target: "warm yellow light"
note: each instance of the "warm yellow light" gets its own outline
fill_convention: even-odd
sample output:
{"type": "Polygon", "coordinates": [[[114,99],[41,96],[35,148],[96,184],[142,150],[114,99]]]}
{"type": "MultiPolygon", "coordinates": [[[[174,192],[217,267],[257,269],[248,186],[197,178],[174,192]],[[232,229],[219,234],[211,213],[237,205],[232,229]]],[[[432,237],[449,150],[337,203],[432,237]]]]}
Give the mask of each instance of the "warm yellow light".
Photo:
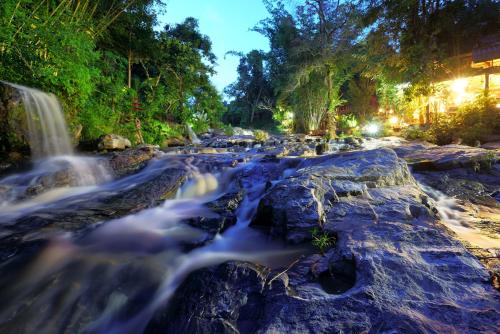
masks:
{"type": "Polygon", "coordinates": [[[389,119],[390,124],[394,126],[395,125],[399,122],[399,120],[397,116],[394,116],[389,119]]]}
{"type": "Polygon", "coordinates": [[[440,104],[438,112],[439,111],[441,113],[442,113],[446,112],[446,108],[444,104],[440,104]]]}
{"type": "Polygon", "coordinates": [[[458,94],[464,93],[466,88],[468,84],[468,80],[463,78],[461,79],[457,79],[452,82],[451,87],[454,92],[458,94]]]}
{"type": "Polygon", "coordinates": [[[455,95],[454,100],[455,104],[458,105],[462,104],[466,99],[466,89],[468,84],[468,80],[463,78],[462,79],[458,79],[454,80],[451,84],[451,88],[455,95]]]}
{"type": "Polygon", "coordinates": [[[497,106],[495,107],[500,109],[500,103],[497,103],[496,105],[497,106]]]}
{"type": "Polygon", "coordinates": [[[384,109],[383,108],[379,108],[378,112],[381,113],[385,112],[384,111],[384,109]]]}
{"type": "Polygon", "coordinates": [[[391,108],[389,111],[389,114],[393,114],[394,112],[393,108],[392,110],[391,108]]]}
{"type": "Polygon", "coordinates": [[[418,120],[420,116],[420,112],[417,110],[416,109],[413,113],[413,118],[416,120],[418,120]]]}

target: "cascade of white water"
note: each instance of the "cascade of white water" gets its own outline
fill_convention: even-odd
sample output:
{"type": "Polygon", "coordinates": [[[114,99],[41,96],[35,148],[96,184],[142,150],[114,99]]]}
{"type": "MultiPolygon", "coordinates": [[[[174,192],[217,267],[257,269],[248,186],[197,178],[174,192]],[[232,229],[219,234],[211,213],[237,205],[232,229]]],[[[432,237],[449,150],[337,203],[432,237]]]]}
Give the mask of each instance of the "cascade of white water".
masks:
{"type": "Polygon", "coordinates": [[[201,142],[199,138],[198,138],[196,134],[192,129],[190,125],[187,125],[187,133],[188,131],[189,138],[193,144],[201,144],[201,142]]]}
{"type": "MultiPolygon", "coordinates": [[[[67,176],[68,182],[66,186],[59,186],[70,192],[68,186],[75,186],[79,187],[92,186],[111,179],[111,176],[106,167],[95,158],[78,156],[74,152],[61,105],[55,95],[46,93],[39,90],[7,82],[2,82],[16,89],[20,95],[26,116],[27,126],[26,130],[32,157],[34,161],[34,168],[30,172],[11,175],[0,180],[0,184],[7,189],[0,197],[0,208],[13,210],[19,207],[11,205],[24,196],[26,189],[33,185],[42,178],[60,172],[67,176]]],[[[32,203],[37,203],[39,198],[35,197],[32,203]]],[[[25,203],[18,208],[25,208],[25,203]]],[[[45,190],[51,190],[50,186],[45,190]]],[[[58,195],[63,192],[57,191],[58,195]]],[[[45,200],[42,195],[41,201],[45,200]]]]}
{"type": "Polygon", "coordinates": [[[456,233],[459,238],[466,241],[474,246],[487,249],[493,249],[498,247],[499,243],[498,235],[491,237],[484,234],[478,229],[473,227],[476,218],[472,217],[462,210],[458,209],[459,205],[456,199],[452,198],[437,190],[420,183],[419,184],[423,191],[435,201],[435,206],[443,224],[456,233]]]}
{"type": "Polygon", "coordinates": [[[39,90],[19,85],[9,83],[9,85],[17,89],[21,96],[27,119],[29,143],[32,152],[32,156],[36,159],[47,157],[63,155],[73,155],[73,150],[68,132],[61,105],[56,97],[52,94],[48,94],[39,90]]]}

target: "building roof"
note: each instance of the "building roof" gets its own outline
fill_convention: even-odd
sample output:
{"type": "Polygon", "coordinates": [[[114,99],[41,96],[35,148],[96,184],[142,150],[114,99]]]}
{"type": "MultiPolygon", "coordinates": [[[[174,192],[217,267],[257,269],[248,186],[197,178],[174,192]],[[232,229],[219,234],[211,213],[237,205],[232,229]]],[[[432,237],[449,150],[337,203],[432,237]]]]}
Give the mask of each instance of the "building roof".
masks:
{"type": "Polygon", "coordinates": [[[489,61],[500,58],[500,35],[490,35],[492,36],[487,36],[481,40],[477,46],[472,50],[472,61],[476,63],[482,62],[489,61]]]}

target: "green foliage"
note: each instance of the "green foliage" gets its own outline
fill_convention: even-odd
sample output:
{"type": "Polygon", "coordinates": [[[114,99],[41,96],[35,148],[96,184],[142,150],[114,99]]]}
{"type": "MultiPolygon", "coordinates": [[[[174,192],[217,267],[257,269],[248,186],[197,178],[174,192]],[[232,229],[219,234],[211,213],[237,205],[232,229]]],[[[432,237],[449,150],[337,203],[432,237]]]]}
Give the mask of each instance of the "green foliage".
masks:
{"type": "MultiPolygon", "coordinates": [[[[41,1],[26,2],[10,1],[6,0],[0,3],[0,72],[0,79],[37,87],[54,93],[63,98],[64,105],[70,114],[74,113],[85,104],[95,88],[94,82],[99,75],[99,70],[93,66],[99,57],[95,49],[95,37],[93,33],[93,24],[89,5],[86,10],[74,7],[69,0],[64,0],[58,5],[51,1],[44,5],[41,1]]],[[[82,5],[89,2],[84,0],[82,5]]]]}
{"type": "Polygon", "coordinates": [[[353,49],[353,41],[360,32],[359,9],[352,2],[309,1],[297,6],[293,14],[288,11],[283,1],[278,0],[272,1],[265,1],[271,17],[263,21],[254,29],[269,38],[271,49],[267,56],[267,64],[270,82],[275,94],[275,104],[282,107],[274,110],[278,112],[278,119],[282,118],[282,109],[293,112],[293,126],[295,131],[306,133],[317,130],[321,127],[331,127],[327,120],[332,119],[336,108],[344,103],[341,90],[342,86],[352,75],[350,69],[352,58],[350,54],[353,49]]]}
{"type": "Polygon", "coordinates": [[[488,151],[481,159],[481,164],[483,168],[484,169],[489,171],[490,170],[491,170],[497,161],[496,157],[496,153],[493,151],[488,151]]]}
{"type": "Polygon", "coordinates": [[[405,139],[410,140],[421,140],[425,141],[434,142],[435,138],[427,131],[423,129],[422,129],[418,126],[410,126],[403,130],[402,135],[405,139]]]}
{"type": "Polygon", "coordinates": [[[338,116],[337,125],[339,129],[344,130],[349,130],[357,127],[358,125],[358,121],[355,115],[351,114],[346,114],[348,115],[340,115],[338,116]]]}
{"type": "Polygon", "coordinates": [[[226,94],[234,99],[229,103],[226,119],[234,125],[248,126],[252,127],[261,126],[265,123],[272,123],[272,112],[275,102],[275,97],[270,82],[269,73],[265,67],[267,60],[267,56],[264,52],[257,50],[251,50],[247,55],[231,52],[229,53],[240,57],[240,63],[237,69],[238,73],[238,80],[225,89],[226,94]]]}
{"type": "Polygon", "coordinates": [[[289,133],[293,131],[294,127],[294,113],[290,110],[292,109],[282,105],[279,105],[274,109],[273,114],[273,118],[278,124],[278,129],[280,132],[289,133]]]}
{"type": "Polygon", "coordinates": [[[182,137],[183,131],[181,125],[170,125],[164,122],[159,121],[154,119],[152,119],[143,124],[144,134],[143,134],[145,142],[152,143],[163,144],[165,140],[169,138],[182,137]]]}
{"type": "Polygon", "coordinates": [[[232,126],[231,125],[227,125],[223,124],[221,127],[223,131],[226,136],[233,136],[234,134],[234,130],[232,126]]]}
{"type": "Polygon", "coordinates": [[[255,130],[254,132],[254,136],[257,141],[262,142],[263,142],[269,139],[269,135],[266,131],[260,130],[255,130]]]}
{"type": "Polygon", "coordinates": [[[461,139],[463,143],[470,145],[474,145],[479,142],[484,138],[490,135],[500,132],[500,119],[493,100],[485,96],[480,96],[472,102],[462,105],[456,112],[439,117],[430,127],[429,132],[437,144],[442,145],[451,143],[454,139],[461,139]]]}
{"type": "Polygon", "coordinates": [[[328,234],[328,232],[320,230],[319,228],[313,228],[311,232],[312,236],[312,245],[316,248],[323,254],[327,249],[332,247],[335,246],[336,242],[337,241],[335,236],[332,236],[328,234]]]}
{"type": "Polygon", "coordinates": [[[496,108],[494,100],[484,96],[480,96],[473,101],[463,105],[454,112],[449,112],[443,115],[438,115],[427,129],[422,129],[418,127],[410,127],[404,130],[403,136],[409,140],[419,139],[435,143],[441,145],[445,145],[459,140],[465,144],[470,145],[475,145],[486,137],[500,132],[500,120],[498,116],[498,109],[496,108]]]}
{"type": "Polygon", "coordinates": [[[214,74],[215,57],[211,50],[211,40],[199,31],[197,21],[191,17],[179,24],[166,26],[159,34],[154,31],[157,12],[163,3],[158,0],[111,1],[95,0],[26,1],[6,0],[0,2],[0,79],[27,85],[54,93],[61,99],[70,127],[82,126],[82,140],[91,140],[107,133],[115,133],[128,137],[134,142],[136,138],[136,122],[142,126],[141,130],[144,140],[149,143],[161,144],[168,136],[178,136],[183,132],[178,129],[189,123],[196,132],[204,132],[210,127],[220,126],[220,119],[225,109],[221,97],[210,81],[210,75],[214,74]]]}

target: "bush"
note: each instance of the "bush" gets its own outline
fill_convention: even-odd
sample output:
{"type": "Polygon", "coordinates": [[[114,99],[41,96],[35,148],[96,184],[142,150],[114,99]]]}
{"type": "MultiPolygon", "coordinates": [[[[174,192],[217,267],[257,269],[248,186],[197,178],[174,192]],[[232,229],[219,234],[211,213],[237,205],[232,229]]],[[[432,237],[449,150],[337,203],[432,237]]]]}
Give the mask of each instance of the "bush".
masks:
{"type": "Polygon", "coordinates": [[[357,127],[358,126],[358,122],[357,118],[353,115],[352,114],[348,114],[346,115],[339,115],[338,118],[337,123],[337,127],[341,130],[349,130],[357,127]]]}
{"type": "Polygon", "coordinates": [[[498,111],[493,100],[485,96],[480,96],[475,100],[460,107],[455,114],[446,115],[445,117],[439,117],[431,126],[429,130],[430,135],[434,138],[434,142],[440,145],[449,144],[455,139],[461,139],[463,143],[470,145],[475,145],[477,141],[482,141],[487,136],[500,132],[500,118],[498,115],[498,111]]]}
{"type": "Polygon", "coordinates": [[[480,96],[473,101],[463,105],[454,113],[440,114],[434,121],[426,131],[418,127],[409,127],[403,131],[403,136],[407,139],[411,140],[420,139],[435,143],[439,145],[445,145],[459,139],[465,144],[470,145],[474,145],[478,142],[484,141],[489,135],[500,133],[500,117],[494,101],[486,96],[480,96]]]}
{"type": "Polygon", "coordinates": [[[173,125],[160,121],[152,119],[147,122],[142,124],[142,134],[145,142],[149,144],[155,144],[162,145],[164,141],[168,138],[177,137],[182,137],[183,130],[181,125],[173,125]]]}
{"type": "Polygon", "coordinates": [[[227,125],[223,124],[221,128],[225,135],[228,136],[233,136],[234,134],[234,130],[232,126],[231,125],[227,125]]]}
{"type": "Polygon", "coordinates": [[[269,135],[266,131],[260,130],[255,130],[254,132],[254,136],[257,141],[262,142],[263,142],[269,139],[269,135]]]}
{"type": "Polygon", "coordinates": [[[434,142],[435,138],[427,131],[423,129],[418,126],[409,126],[409,127],[403,130],[402,135],[405,139],[410,140],[421,140],[425,141],[434,142]]]}

